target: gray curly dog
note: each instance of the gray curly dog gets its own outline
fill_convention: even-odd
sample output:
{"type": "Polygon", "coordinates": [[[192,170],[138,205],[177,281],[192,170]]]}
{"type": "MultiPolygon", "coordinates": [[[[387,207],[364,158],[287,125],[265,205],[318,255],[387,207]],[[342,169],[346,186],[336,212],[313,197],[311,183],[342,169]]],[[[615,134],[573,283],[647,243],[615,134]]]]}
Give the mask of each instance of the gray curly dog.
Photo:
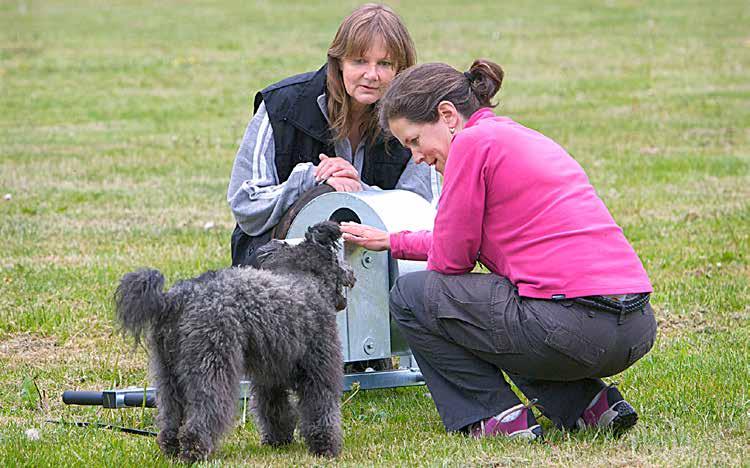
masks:
{"type": "Polygon", "coordinates": [[[117,318],[123,329],[133,335],[137,343],[144,333],[150,352],[152,373],[157,389],[159,445],[165,454],[188,461],[205,460],[215,449],[220,438],[232,425],[239,397],[239,381],[244,371],[250,377],[254,400],[254,408],[263,443],[274,446],[290,443],[299,417],[301,434],[313,455],[337,456],[342,448],[340,397],[343,391],[343,361],[336,323],[336,312],[346,306],[345,288],[354,286],[353,272],[338,260],[340,229],[335,222],[323,222],[309,228],[304,241],[294,247],[277,241],[262,247],[259,256],[262,270],[239,267],[207,272],[195,278],[178,282],[168,292],[163,292],[164,276],[156,270],[141,270],[124,275],[115,294],[117,318]],[[292,390],[297,393],[298,409],[290,398],[292,390]]]}

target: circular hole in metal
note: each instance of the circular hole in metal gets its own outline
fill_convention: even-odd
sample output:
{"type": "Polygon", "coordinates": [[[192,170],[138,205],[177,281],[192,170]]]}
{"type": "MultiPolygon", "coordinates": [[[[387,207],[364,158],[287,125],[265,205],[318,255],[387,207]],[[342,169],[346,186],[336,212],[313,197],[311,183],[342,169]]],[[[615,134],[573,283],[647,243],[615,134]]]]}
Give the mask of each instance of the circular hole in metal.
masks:
{"type": "Polygon", "coordinates": [[[332,213],[328,220],[334,221],[339,223],[344,222],[352,222],[361,223],[359,216],[352,210],[348,208],[340,208],[332,213]]]}

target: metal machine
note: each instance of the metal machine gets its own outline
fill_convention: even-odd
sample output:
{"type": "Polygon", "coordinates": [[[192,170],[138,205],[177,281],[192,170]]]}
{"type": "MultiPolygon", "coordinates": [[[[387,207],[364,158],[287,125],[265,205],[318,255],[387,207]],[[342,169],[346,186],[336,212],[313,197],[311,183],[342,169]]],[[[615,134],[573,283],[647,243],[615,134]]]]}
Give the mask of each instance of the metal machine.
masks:
{"type": "MultiPolygon", "coordinates": [[[[337,322],[345,363],[371,362],[376,359],[386,363],[398,356],[399,365],[397,369],[375,370],[367,368],[365,372],[347,373],[345,377],[345,388],[349,389],[356,383],[363,389],[395,387],[423,384],[423,379],[405,341],[390,318],[388,306],[389,292],[394,282],[400,275],[425,269],[427,263],[393,259],[388,252],[375,252],[345,242],[342,254],[354,272],[358,284],[348,292],[346,309],[338,313],[337,322]]],[[[391,232],[406,230],[432,230],[436,210],[426,200],[411,192],[401,190],[351,192],[328,192],[314,198],[297,211],[283,238],[289,240],[303,237],[308,227],[324,220],[357,222],[391,232]]],[[[154,405],[154,388],[109,389],[103,392],[64,392],[63,401],[69,404],[92,404],[112,408],[154,405]]],[[[247,396],[247,381],[241,382],[243,398],[247,396]]]]}
{"type": "MultiPolygon", "coordinates": [[[[339,313],[337,320],[345,362],[351,362],[400,356],[402,361],[410,361],[411,352],[389,316],[388,305],[389,291],[398,276],[410,272],[424,269],[426,263],[391,259],[389,252],[374,252],[345,242],[344,258],[353,269],[358,284],[348,292],[346,309],[339,313]]],[[[432,229],[435,211],[431,205],[419,196],[407,191],[394,190],[350,193],[334,192],[324,194],[312,200],[297,214],[288,231],[286,238],[290,239],[302,237],[309,226],[324,220],[353,221],[388,231],[432,229]]]]}

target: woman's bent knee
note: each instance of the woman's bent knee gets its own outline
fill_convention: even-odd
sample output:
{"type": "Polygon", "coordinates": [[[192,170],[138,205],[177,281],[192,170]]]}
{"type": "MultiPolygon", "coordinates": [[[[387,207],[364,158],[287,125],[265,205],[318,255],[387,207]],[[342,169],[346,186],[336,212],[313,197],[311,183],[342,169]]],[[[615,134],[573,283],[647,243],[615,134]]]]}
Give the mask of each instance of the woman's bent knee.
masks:
{"type": "Polygon", "coordinates": [[[420,271],[406,274],[397,278],[390,292],[390,310],[393,317],[397,319],[405,314],[414,315],[410,312],[416,309],[423,309],[425,278],[429,271],[420,271]]]}

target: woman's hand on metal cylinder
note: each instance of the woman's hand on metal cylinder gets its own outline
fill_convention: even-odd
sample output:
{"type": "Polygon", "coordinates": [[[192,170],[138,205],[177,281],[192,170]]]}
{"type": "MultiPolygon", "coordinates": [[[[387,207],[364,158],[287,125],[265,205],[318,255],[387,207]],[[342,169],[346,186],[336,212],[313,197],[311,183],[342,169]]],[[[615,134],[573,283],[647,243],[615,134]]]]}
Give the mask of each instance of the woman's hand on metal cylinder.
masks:
{"type": "Polygon", "coordinates": [[[362,191],[362,186],[360,181],[349,178],[341,177],[330,177],[326,179],[324,183],[329,185],[334,188],[338,192],[355,192],[362,191]]]}
{"type": "Polygon", "coordinates": [[[373,227],[351,222],[342,222],[340,226],[344,240],[363,247],[369,250],[376,251],[390,250],[390,237],[389,233],[373,227]]]}
{"type": "Polygon", "coordinates": [[[360,177],[357,171],[349,161],[339,157],[332,157],[322,154],[319,157],[321,161],[315,170],[315,177],[317,182],[324,181],[332,177],[347,178],[360,182],[360,177]]]}

